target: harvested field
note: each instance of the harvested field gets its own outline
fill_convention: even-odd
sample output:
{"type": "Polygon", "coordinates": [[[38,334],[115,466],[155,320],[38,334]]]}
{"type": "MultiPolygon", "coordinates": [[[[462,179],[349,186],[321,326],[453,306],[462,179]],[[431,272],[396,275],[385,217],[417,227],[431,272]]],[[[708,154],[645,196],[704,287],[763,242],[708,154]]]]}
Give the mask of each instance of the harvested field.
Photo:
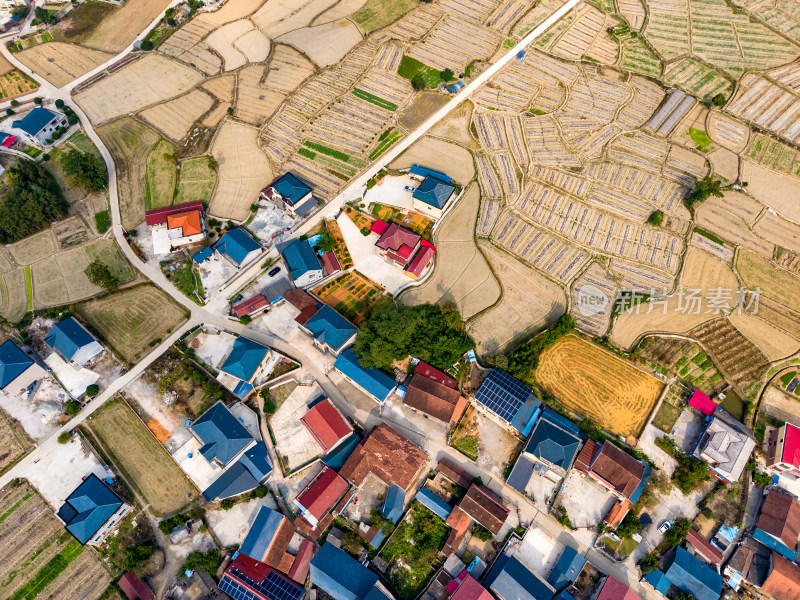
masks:
{"type": "MultiPolygon", "coordinates": [[[[707,202],[702,204],[695,212],[695,224],[717,235],[723,239],[743,246],[768,257],[772,256],[774,246],[758,237],[748,228],[747,224],[740,215],[735,213],[720,203],[707,202]]],[[[730,193],[725,193],[727,198],[730,193]]]]}
{"type": "Polygon", "coordinates": [[[161,339],[179,327],[187,318],[187,311],[176,303],[163,292],[154,286],[146,284],[130,288],[78,305],[76,312],[100,335],[102,340],[122,359],[127,362],[135,362],[149,352],[150,342],[161,339]]]}
{"type": "Polygon", "coordinates": [[[315,18],[323,12],[336,4],[338,0],[273,0],[264,4],[258,11],[254,13],[251,19],[266,36],[273,39],[290,32],[310,25],[315,18]]]}
{"type": "Polygon", "coordinates": [[[361,34],[356,26],[350,20],[343,20],[322,25],[295,30],[276,39],[277,42],[293,46],[306,55],[320,67],[326,67],[337,63],[355,46],[362,40],[361,34]]]}
{"type": "Polygon", "coordinates": [[[478,345],[477,351],[481,354],[492,354],[501,351],[517,339],[556,321],[566,308],[566,295],[559,286],[496,246],[484,240],[479,240],[478,245],[499,279],[503,295],[499,303],[492,308],[476,317],[467,324],[467,331],[478,345]]]}
{"type": "Polygon", "coordinates": [[[179,179],[177,192],[173,204],[179,204],[201,200],[205,202],[210,200],[216,181],[216,170],[210,166],[209,157],[203,156],[185,160],[180,163],[179,179]]]}
{"type": "Polygon", "coordinates": [[[742,163],[741,179],[748,182],[748,193],[786,218],[794,222],[800,222],[800,205],[794,199],[800,196],[800,180],[795,177],[782,174],[758,164],[746,158],[742,163]]]}
{"type": "Polygon", "coordinates": [[[17,59],[56,87],[62,87],[112,58],[113,54],[108,53],[59,42],[49,42],[44,44],[40,44],[16,54],[17,59]]]}
{"type": "Polygon", "coordinates": [[[9,253],[19,265],[29,265],[48,257],[57,252],[57,248],[52,235],[48,230],[17,242],[8,246],[9,253]]]}
{"type": "Polygon", "coordinates": [[[201,44],[200,40],[213,30],[214,26],[209,24],[197,17],[182,27],[172,35],[160,46],[159,50],[167,55],[172,56],[193,65],[207,75],[216,75],[219,71],[223,60],[201,44]]]}
{"type": "Polygon", "coordinates": [[[461,146],[438,139],[426,136],[415,143],[399,157],[388,166],[394,169],[403,169],[410,168],[413,164],[417,164],[442,171],[464,186],[475,177],[475,170],[471,153],[461,146]]]}
{"type": "Polygon", "coordinates": [[[367,0],[364,8],[353,16],[353,20],[357,23],[362,31],[366,34],[386,26],[396,21],[418,4],[413,0],[367,0]]]}
{"type": "Polygon", "coordinates": [[[215,27],[239,19],[241,19],[253,13],[260,7],[265,4],[263,0],[239,0],[236,2],[230,3],[226,3],[218,10],[211,12],[202,14],[196,18],[215,27]]]}
{"type": "Polygon", "coordinates": [[[26,285],[26,278],[24,269],[18,269],[9,273],[5,273],[2,278],[4,302],[3,316],[11,323],[16,323],[23,317],[28,308],[28,295],[26,285]]]}
{"type": "Polygon", "coordinates": [[[618,435],[637,437],[645,424],[663,388],[661,382],[598,346],[572,335],[568,335],[542,353],[535,375],[537,382],[561,401],[567,409],[592,419],[603,429],[618,435]]]}
{"type": "Polygon", "coordinates": [[[471,115],[473,110],[473,104],[469,101],[465,101],[454,110],[449,113],[447,117],[435,125],[431,131],[431,135],[448,139],[474,150],[480,147],[470,132],[471,115]]]}
{"type": "Polygon", "coordinates": [[[249,213],[249,208],[264,185],[273,179],[272,169],[269,161],[257,143],[258,131],[254,128],[230,121],[225,121],[216,136],[211,153],[217,161],[219,181],[209,207],[209,212],[214,215],[226,218],[244,220],[249,213]]]}
{"type": "Polygon", "coordinates": [[[414,130],[448,102],[448,97],[442,94],[431,92],[423,92],[417,96],[409,106],[404,109],[402,114],[398,121],[399,125],[408,131],[414,130]]]}
{"type": "Polygon", "coordinates": [[[736,268],[746,287],[751,290],[760,287],[763,295],[793,310],[800,310],[800,278],[789,272],[775,266],[768,260],[748,250],[740,249],[736,258],[736,268]]]}
{"type": "Polygon", "coordinates": [[[270,42],[261,32],[255,29],[251,21],[242,20],[229,23],[211,33],[204,41],[223,58],[225,72],[241,67],[248,62],[262,62],[269,56],[270,42]]]}
{"type": "Polygon", "coordinates": [[[143,58],[132,63],[107,76],[88,88],[75,95],[75,100],[87,114],[93,123],[97,124],[132,112],[136,112],[148,106],[170,99],[183,93],[201,81],[203,77],[201,73],[176,61],[167,58],[159,54],[148,54],[143,58]]]}
{"type": "Polygon", "coordinates": [[[139,116],[145,121],[174,141],[179,141],[186,136],[194,123],[210,110],[214,102],[211,96],[199,90],[195,89],[188,93],[173,100],[159,104],[141,112],[139,116]]]}
{"type": "Polygon", "coordinates": [[[575,320],[578,328],[593,335],[605,335],[608,330],[614,307],[614,302],[618,295],[619,288],[613,280],[613,276],[598,262],[593,262],[575,281],[570,292],[571,296],[570,312],[575,320]],[[593,305],[587,305],[590,299],[597,298],[597,303],[593,305]]]}
{"type": "Polygon", "coordinates": [[[0,75],[6,74],[14,70],[14,67],[3,55],[0,59],[0,75]]]}
{"type": "Polygon", "coordinates": [[[311,25],[319,25],[334,21],[337,21],[349,17],[354,13],[362,9],[367,0],[341,0],[329,9],[322,13],[314,19],[311,25]]]}
{"type": "Polygon", "coordinates": [[[234,74],[230,74],[206,80],[201,87],[222,101],[232,102],[234,97],[234,92],[236,85],[236,78],[234,74]]]}
{"type": "Polygon", "coordinates": [[[468,320],[493,304],[500,298],[501,292],[500,286],[490,269],[488,263],[476,246],[473,232],[479,208],[480,195],[478,187],[474,182],[464,193],[458,204],[445,218],[438,230],[435,240],[437,250],[434,272],[421,286],[409,288],[400,298],[409,304],[441,304],[447,302],[455,302],[463,319],[468,320]]]}
{"type": "Polygon", "coordinates": [[[66,598],[80,598],[84,600],[97,600],[104,595],[112,579],[95,552],[86,549],[64,529],[63,525],[51,509],[28,483],[24,482],[17,485],[10,485],[0,492],[0,514],[3,518],[0,524],[0,565],[0,577],[3,583],[3,597],[16,600],[66,598]]]}
{"type": "Polygon", "coordinates": [[[770,361],[780,360],[794,354],[800,350],[800,340],[775,326],[756,315],[746,314],[739,314],[735,311],[730,315],[729,320],[738,331],[759,348],[770,361]]]}
{"type": "Polygon", "coordinates": [[[164,448],[130,407],[120,398],[109,402],[94,414],[89,426],[89,431],[100,444],[101,451],[108,455],[152,512],[160,517],[170,515],[181,509],[198,497],[198,492],[164,448]]]}
{"type": "Polygon", "coordinates": [[[715,288],[738,290],[738,280],[730,266],[706,251],[691,246],[686,253],[680,280],[680,284],[688,288],[702,289],[704,294],[715,288]]]}
{"type": "Polygon", "coordinates": [[[0,449],[0,474],[4,473],[25,455],[29,450],[33,448],[33,444],[28,440],[23,429],[15,424],[0,410],[0,449]]]}
{"type": "Polygon", "coordinates": [[[174,159],[175,149],[173,145],[167,141],[162,139],[153,146],[147,157],[147,184],[146,193],[148,209],[160,208],[172,205],[177,175],[176,164],[174,159]]]}
{"type": "Polygon", "coordinates": [[[111,153],[117,170],[118,186],[122,224],[127,229],[135,228],[144,220],[146,180],[146,164],[148,153],[160,138],[156,132],[132,118],[127,117],[97,128],[97,132],[111,153]]]}
{"type": "Polygon", "coordinates": [[[628,22],[631,28],[638,30],[642,27],[645,17],[645,10],[641,0],[619,0],[618,4],[619,8],[619,12],[628,22]]]}
{"type": "Polygon", "coordinates": [[[719,148],[707,155],[710,161],[714,172],[722,177],[728,182],[732,183],[738,180],[739,172],[739,157],[733,152],[725,148],[719,148]]]}
{"type": "Polygon", "coordinates": [[[794,252],[800,253],[800,227],[768,212],[764,212],[763,216],[759,219],[753,229],[759,235],[780,247],[788,249],[794,252]]]}

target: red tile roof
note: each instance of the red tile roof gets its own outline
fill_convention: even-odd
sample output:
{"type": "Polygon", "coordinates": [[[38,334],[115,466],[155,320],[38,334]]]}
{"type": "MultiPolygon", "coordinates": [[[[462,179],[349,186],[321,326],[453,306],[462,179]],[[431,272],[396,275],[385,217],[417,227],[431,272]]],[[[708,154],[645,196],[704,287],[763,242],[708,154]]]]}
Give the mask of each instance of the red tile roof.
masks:
{"type": "Polygon", "coordinates": [[[421,240],[421,236],[406,228],[395,223],[391,223],[384,232],[376,244],[380,249],[391,250],[397,252],[404,244],[413,250],[421,240]]]}
{"type": "Polygon", "coordinates": [[[196,209],[177,213],[169,214],[167,217],[168,228],[171,229],[181,228],[183,237],[202,233],[201,211],[196,209]]]}
{"type": "Polygon", "coordinates": [[[386,257],[404,267],[407,263],[407,260],[395,253],[391,251],[387,251],[386,257]]]}
{"type": "Polygon", "coordinates": [[[283,517],[276,533],[264,557],[250,557],[261,561],[276,569],[283,570],[281,566],[287,554],[286,551],[295,533],[296,529],[292,522],[288,518],[283,517]]]}
{"type": "Polygon", "coordinates": [[[305,582],[309,569],[310,562],[314,554],[315,546],[313,542],[308,539],[304,539],[301,545],[297,555],[288,574],[290,578],[301,585],[305,582]]]}
{"type": "Polygon", "coordinates": [[[283,295],[284,299],[297,309],[302,311],[308,307],[316,307],[319,303],[318,301],[305,291],[301,289],[291,289],[283,295]]]}
{"type": "Polygon", "coordinates": [[[573,466],[580,472],[587,474],[589,469],[602,447],[592,440],[588,440],[581,450],[573,466]]]}
{"type": "Polygon", "coordinates": [[[595,600],[641,600],[641,598],[626,585],[613,577],[614,576],[608,576],[599,594],[595,600]]]}
{"type": "Polygon", "coordinates": [[[495,495],[485,487],[474,484],[472,484],[467,493],[459,504],[459,508],[466,513],[474,520],[482,525],[494,534],[497,535],[508,517],[509,511],[495,495]]]}
{"type": "Polygon", "coordinates": [[[381,423],[359,444],[339,471],[340,475],[357,486],[361,485],[370,472],[374,474],[386,484],[394,483],[407,491],[416,480],[421,470],[425,468],[429,457],[427,453],[399,433],[386,423],[381,423]]]}
{"type": "Polygon", "coordinates": [[[428,247],[421,248],[405,269],[417,277],[423,272],[430,262],[434,255],[434,250],[428,247]]]}
{"type": "Polygon", "coordinates": [[[466,407],[467,401],[458,391],[434,380],[415,373],[403,399],[404,404],[446,423],[458,420],[466,407]]]}
{"type": "Polygon", "coordinates": [[[404,259],[408,260],[412,255],[414,251],[414,248],[408,245],[402,244],[396,253],[398,255],[404,259]]]}
{"type": "Polygon", "coordinates": [[[414,375],[421,375],[445,385],[453,389],[457,388],[457,381],[443,372],[422,361],[419,361],[414,372],[414,375]]]}
{"type": "Polygon", "coordinates": [[[626,453],[609,442],[605,442],[601,450],[590,469],[590,474],[594,475],[609,485],[613,489],[628,499],[635,490],[645,475],[645,466],[626,453]]]}
{"type": "Polygon", "coordinates": [[[472,484],[473,477],[450,459],[443,457],[439,462],[436,470],[440,472],[456,484],[466,489],[472,484]]]}
{"type": "Polygon", "coordinates": [[[464,512],[459,506],[455,506],[445,522],[452,528],[442,552],[446,555],[449,555],[457,551],[461,544],[473,521],[472,517],[464,512]]]}
{"type": "Polygon", "coordinates": [[[333,252],[325,252],[320,257],[325,273],[329,275],[339,271],[341,271],[341,266],[337,258],[333,252]]]}
{"type": "Polygon", "coordinates": [[[616,502],[611,508],[603,521],[611,528],[617,528],[633,506],[633,504],[626,498],[625,500],[616,502]]]}
{"type": "Polygon", "coordinates": [[[700,554],[707,560],[717,565],[721,564],[723,557],[722,553],[702,536],[699,532],[693,529],[690,529],[686,538],[687,542],[693,546],[699,554],[700,554]]]}
{"type": "Polygon", "coordinates": [[[757,524],[757,528],[782,541],[784,545],[791,549],[796,548],[800,534],[800,504],[791,496],[780,491],[776,488],[772,488],[767,495],[757,524]]]}
{"type": "Polygon", "coordinates": [[[146,225],[151,226],[166,223],[169,216],[172,215],[192,210],[197,210],[203,213],[203,201],[197,201],[173,206],[156,209],[146,212],[146,225]]]}
{"type": "Polygon", "coordinates": [[[370,228],[370,232],[375,233],[379,235],[383,235],[388,228],[390,224],[382,220],[375,220],[372,224],[370,228]]]}
{"type": "Polygon", "coordinates": [[[451,597],[451,600],[493,600],[493,596],[480,584],[471,576],[468,574],[456,591],[451,597]]]}
{"type": "Polygon", "coordinates": [[[777,600],[797,600],[800,596],[800,566],[790,561],[777,553],[773,551],[772,555],[773,561],[773,567],[762,587],[764,591],[770,594],[777,600]]]}
{"type": "Polygon", "coordinates": [[[296,498],[296,502],[306,509],[313,517],[319,520],[332,508],[348,488],[347,482],[334,470],[324,466],[320,472],[307,485],[296,498]]]}
{"type": "Polygon", "coordinates": [[[127,571],[120,579],[118,585],[125,595],[130,600],[153,600],[154,594],[146,584],[132,571],[127,571]]]}
{"type": "Polygon", "coordinates": [[[297,529],[302,535],[316,541],[320,538],[324,531],[333,523],[334,517],[331,513],[327,513],[320,519],[315,527],[310,524],[303,516],[297,517],[294,522],[297,529]]]}
{"type": "Polygon", "coordinates": [[[329,399],[327,398],[312,407],[300,420],[315,440],[326,453],[342,439],[351,433],[352,429],[329,399]]]}
{"type": "Polygon", "coordinates": [[[249,315],[269,305],[269,303],[263,294],[259,294],[251,298],[243,301],[233,306],[233,311],[237,317],[241,318],[246,315],[249,315]]]}
{"type": "Polygon", "coordinates": [[[791,464],[796,467],[800,466],[800,428],[794,425],[787,423],[785,426],[785,431],[783,451],[780,460],[782,462],[791,464]]]}

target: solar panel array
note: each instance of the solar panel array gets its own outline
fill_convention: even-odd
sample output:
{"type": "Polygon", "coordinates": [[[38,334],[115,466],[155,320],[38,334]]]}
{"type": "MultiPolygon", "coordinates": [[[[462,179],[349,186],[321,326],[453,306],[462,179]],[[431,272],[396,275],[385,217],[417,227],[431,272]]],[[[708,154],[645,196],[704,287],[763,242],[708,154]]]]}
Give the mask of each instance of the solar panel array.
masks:
{"type": "Polygon", "coordinates": [[[304,589],[290,582],[273,571],[269,573],[264,581],[260,582],[251,579],[236,569],[232,569],[230,574],[221,581],[219,589],[235,600],[261,600],[265,598],[272,600],[300,600],[305,593],[304,589]],[[258,594],[246,588],[242,583],[246,584],[258,594]],[[230,576],[234,574],[235,578],[230,576]]]}
{"type": "Polygon", "coordinates": [[[480,403],[506,421],[511,422],[522,406],[532,394],[531,390],[521,382],[501,369],[495,367],[476,393],[475,397],[480,403]]]}

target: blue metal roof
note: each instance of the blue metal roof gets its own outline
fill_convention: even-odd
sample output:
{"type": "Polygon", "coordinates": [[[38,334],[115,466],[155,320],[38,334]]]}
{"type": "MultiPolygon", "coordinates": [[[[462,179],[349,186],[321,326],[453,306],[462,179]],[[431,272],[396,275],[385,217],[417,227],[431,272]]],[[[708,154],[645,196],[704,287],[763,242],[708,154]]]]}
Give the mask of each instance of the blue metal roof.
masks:
{"type": "Polygon", "coordinates": [[[244,337],[238,337],[235,341],[232,350],[221,367],[221,370],[247,382],[251,379],[269,351],[268,348],[256,342],[244,337]]]}
{"type": "Polygon", "coordinates": [[[798,551],[795,549],[791,549],[779,540],[760,529],[756,529],[752,537],[757,541],[780,554],[790,560],[795,561],[798,556],[798,551]]]}
{"type": "Polygon", "coordinates": [[[495,562],[492,568],[484,579],[483,585],[491,590],[501,600],[551,600],[555,594],[555,589],[538,575],[532,572],[516,558],[503,554],[495,562]]]}
{"type": "Polygon", "coordinates": [[[0,388],[5,388],[24,372],[33,364],[33,360],[29,357],[11,340],[8,340],[0,346],[0,388]]]}
{"type": "Polygon", "coordinates": [[[644,465],[644,472],[642,478],[637,486],[631,494],[629,498],[630,501],[635,504],[637,502],[644,490],[647,485],[650,473],[651,473],[651,468],[646,464],[641,461],[638,461],[644,465]]]}
{"type": "Polygon", "coordinates": [[[192,259],[195,263],[199,264],[211,257],[213,255],[213,251],[211,247],[205,247],[196,253],[192,255],[192,259]]]}
{"type": "Polygon", "coordinates": [[[274,538],[277,533],[284,518],[282,514],[263,505],[259,511],[244,540],[239,548],[239,552],[259,561],[263,560],[274,538]]]}
{"type": "Polygon", "coordinates": [[[429,175],[423,181],[414,191],[412,195],[414,199],[419,200],[437,208],[442,209],[453,194],[455,190],[455,186],[445,182],[433,176],[429,175]]]}
{"type": "Polygon", "coordinates": [[[569,546],[565,547],[552,569],[547,579],[548,583],[556,589],[559,589],[566,585],[576,581],[581,570],[586,563],[586,559],[576,550],[569,546]]]}
{"type": "Polygon", "coordinates": [[[345,551],[335,547],[330,542],[326,542],[314,556],[310,564],[310,574],[312,584],[320,588],[337,600],[364,600],[378,581],[378,575],[373,572],[348,555],[345,551]]]}
{"type": "Polygon", "coordinates": [[[243,493],[248,492],[258,487],[259,483],[239,460],[220,475],[207,489],[202,492],[203,497],[208,501],[233,497],[243,493]]]}
{"type": "Polygon", "coordinates": [[[312,271],[321,271],[322,267],[315,253],[308,240],[302,240],[295,238],[289,242],[278,247],[285,263],[290,276],[293,281],[312,271]]]}
{"type": "Polygon", "coordinates": [[[661,570],[653,570],[645,575],[644,580],[652,586],[657,591],[664,595],[668,592],[671,585],[669,580],[661,570]]]}
{"type": "Polygon", "coordinates": [[[533,455],[565,470],[568,470],[586,437],[580,430],[578,426],[550,408],[545,407],[529,441],[524,450],[533,455]]]}
{"type": "Polygon", "coordinates": [[[341,442],[330,452],[322,457],[322,461],[328,466],[337,471],[339,471],[360,441],[360,437],[355,433],[351,433],[345,440],[341,442]]]}
{"type": "MultiPolygon", "coordinates": [[[[495,367],[477,391],[475,395],[475,399],[510,424],[525,405],[530,410],[531,416],[540,403],[533,398],[533,391],[511,375],[499,368],[495,367]],[[533,403],[528,401],[534,399],[533,403]]],[[[517,422],[515,426],[520,432],[528,422],[527,417],[524,423],[517,422]]]]}
{"type": "Polygon", "coordinates": [[[45,338],[45,343],[64,356],[67,360],[71,360],[78,350],[94,342],[95,341],[86,329],[73,317],[69,318],[54,324],[48,333],[45,338]]]}
{"type": "Polygon", "coordinates": [[[424,178],[428,176],[432,176],[442,181],[447,182],[453,181],[450,177],[443,172],[414,164],[409,170],[409,174],[415,176],[424,178]]]}
{"type": "Polygon", "coordinates": [[[338,357],[333,366],[344,375],[382,402],[387,398],[395,387],[395,383],[389,376],[375,368],[365,369],[361,367],[355,354],[348,348],[338,357]]]}
{"type": "Polygon", "coordinates": [[[273,468],[270,462],[267,449],[263,441],[257,441],[257,443],[246,450],[238,461],[242,463],[258,482],[261,482],[272,472],[273,468]]]}
{"type": "Polygon", "coordinates": [[[226,232],[214,245],[215,250],[225,255],[236,264],[240,265],[251,251],[260,249],[260,245],[239,227],[226,232]]]}
{"type": "Polygon", "coordinates": [[[12,127],[20,129],[32,136],[37,134],[58,115],[54,112],[40,106],[38,106],[31,111],[21,119],[12,122],[12,127]]]}
{"type": "Polygon", "coordinates": [[[396,484],[392,483],[387,490],[384,502],[380,510],[382,514],[394,523],[397,523],[403,513],[405,498],[405,491],[396,484]]]}
{"type": "Polygon", "coordinates": [[[441,518],[446,520],[450,514],[452,509],[446,502],[437,496],[427,488],[424,487],[419,490],[415,496],[415,500],[419,501],[424,506],[441,518]]]}
{"type": "Polygon", "coordinates": [[[671,584],[683,591],[694,595],[697,600],[719,600],[722,590],[723,579],[721,575],[681,547],[677,547],[674,560],[666,572],[665,575],[671,584]]]}
{"type": "Polygon", "coordinates": [[[316,200],[312,197],[307,200],[301,204],[294,207],[294,211],[297,216],[302,217],[310,212],[318,205],[316,200]]]}
{"type": "Polygon", "coordinates": [[[522,453],[519,457],[510,474],[506,481],[509,486],[524,494],[534,470],[535,463],[531,458],[522,453]]]}
{"type": "Polygon", "coordinates": [[[66,500],[59,510],[58,515],[66,524],[66,529],[82,544],[88,542],[93,536],[120,507],[124,502],[94,474],[90,474],[66,500]]]}
{"type": "Polygon", "coordinates": [[[305,324],[305,327],[311,331],[315,339],[321,343],[326,344],[331,348],[338,352],[342,347],[346,343],[350,340],[357,331],[356,327],[331,307],[327,305],[323,305],[305,324]]]}
{"type": "Polygon", "coordinates": [[[234,388],[233,393],[239,398],[243,399],[247,397],[253,390],[254,386],[248,382],[241,379],[234,388]]]}
{"type": "Polygon", "coordinates": [[[276,191],[291,205],[293,205],[305,196],[312,191],[310,187],[290,172],[287,172],[269,186],[276,191]]]}
{"type": "Polygon", "coordinates": [[[222,402],[218,401],[190,426],[191,431],[202,440],[203,444],[199,451],[208,461],[217,459],[225,465],[240,453],[253,439],[244,426],[239,422],[222,402]]]}

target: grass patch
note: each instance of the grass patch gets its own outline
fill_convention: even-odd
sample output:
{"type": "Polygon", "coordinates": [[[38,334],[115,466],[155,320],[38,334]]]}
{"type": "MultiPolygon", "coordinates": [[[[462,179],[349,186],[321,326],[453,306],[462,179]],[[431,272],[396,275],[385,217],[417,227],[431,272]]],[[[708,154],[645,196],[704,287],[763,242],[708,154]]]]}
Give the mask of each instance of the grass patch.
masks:
{"type": "Polygon", "coordinates": [[[179,204],[196,201],[206,201],[210,200],[216,181],[216,170],[208,156],[202,156],[185,160],[180,163],[178,183],[174,204],[179,204]]]}
{"type": "Polygon", "coordinates": [[[99,234],[103,234],[108,230],[111,225],[111,220],[108,209],[100,212],[95,213],[94,217],[96,228],[99,234]]]}
{"type": "Polygon", "coordinates": [[[25,276],[27,299],[27,310],[29,311],[33,309],[32,283],[31,267],[26,265],[25,270],[25,276]]]}
{"type": "Polygon", "coordinates": [[[432,88],[438,86],[442,81],[441,73],[439,70],[429,66],[411,57],[404,55],[398,69],[398,75],[410,80],[419,74],[425,81],[426,87],[432,88]]]}
{"type": "Polygon", "coordinates": [[[630,538],[624,538],[617,551],[620,557],[626,557],[630,555],[635,549],[639,545],[636,541],[630,538]]]}
{"type": "Polygon", "coordinates": [[[383,139],[369,155],[370,160],[375,160],[383,154],[400,139],[400,131],[394,130],[383,139]]]}
{"type": "Polygon", "coordinates": [[[32,158],[36,158],[40,156],[42,154],[42,150],[39,149],[31,146],[26,146],[23,150],[24,153],[32,157],[32,158]]]}
{"type": "Polygon", "coordinates": [[[77,149],[84,153],[93,154],[102,159],[102,157],[98,149],[86,134],[81,131],[77,131],[68,138],[67,142],[77,149]]]}
{"type": "Polygon", "coordinates": [[[780,380],[784,387],[789,385],[796,375],[796,372],[791,372],[787,373],[780,377],[780,380]]]}
{"type": "Polygon", "coordinates": [[[171,206],[174,198],[177,175],[174,145],[162,138],[153,147],[148,155],[146,171],[147,175],[147,190],[148,208],[153,209],[171,206]]]}
{"type": "Polygon", "coordinates": [[[681,414],[682,410],[666,402],[663,402],[652,422],[653,426],[666,433],[670,433],[675,423],[681,414]]]}
{"type": "Polygon", "coordinates": [[[352,90],[352,94],[359,98],[367,101],[382,108],[392,111],[397,111],[398,105],[361,89],[356,88],[352,90]]]}
{"type": "Polygon", "coordinates": [[[472,436],[467,435],[453,440],[451,445],[458,450],[474,460],[477,460],[478,450],[478,440],[472,436]]]}
{"type": "Polygon", "coordinates": [[[73,9],[63,20],[60,27],[53,31],[56,40],[73,43],[80,43],[86,41],[100,25],[105,17],[119,9],[115,5],[102,2],[84,2],[73,9]]]}
{"type": "Polygon", "coordinates": [[[177,287],[179,291],[199,305],[203,305],[200,299],[203,295],[203,287],[193,267],[193,261],[187,260],[178,268],[171,272],[167,271],[165,272],[169,277],[171,283],[177,287]]]}
{"type": "Polygon", "coordinates": [[[704,229],[698,227],[694,227],[694,232],[695,232],[720,245],[724,246],[725,242],[720,238],[712,233],[704,229]]]}
{"type": "Polygon", "coordinates": [[[704,130],[697,129],[690,127],[688,133],[688,134],[697,145],[702,148],[710,147],[713,143],[711,139],[708,135],[704,130]]]}
{"type": "Polygon", "coordinates": [[[120,283],[125,283],[132,280],[135,276],[133,268],[128,262],[113,239],[102,239],[85,246],[85,254],[90,262],[96,259],[107,265],[114,275],[116,275],[120,283]]]}
{"type": "Polygon", "coordinates": [[[84,550],[84,548],[77,540],[73,539],[68,543],[66,547],[49,561],[38,571],[36,575],[10,597],[10,600],[31,600],[37,598],[39,594],[43,591],[63,572],[67,569],[72,562],[79,557],[84,550]]]}
{"type": "Polygon", "coordinates": [[[354,15],[353,19],[364,33],[368,33],[386,26],[394,22],[419,3],[415,0],[368,0],[363,9],[354,15]]]}
{"type": "Polygon", "coordinates": [[[345,153],[314,142],[306,141],[305,140],[304,145],[309,148],[320,153],[344,162],[349,163],[353,161],[353,157],[345,153]]]}

